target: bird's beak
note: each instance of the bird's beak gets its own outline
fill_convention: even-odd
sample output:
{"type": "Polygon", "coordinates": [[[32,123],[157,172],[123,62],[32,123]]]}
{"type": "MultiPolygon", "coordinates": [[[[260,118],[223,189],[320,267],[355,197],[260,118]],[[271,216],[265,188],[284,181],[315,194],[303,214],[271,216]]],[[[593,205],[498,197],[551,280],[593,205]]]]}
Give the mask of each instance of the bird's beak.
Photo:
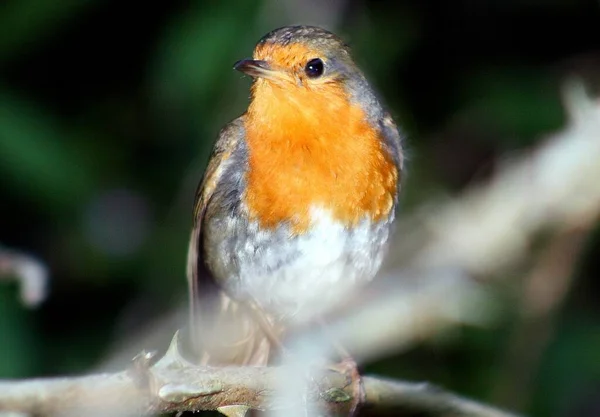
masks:
{"type": "Polygon", "coordinates": [[[277,79],[285,78],[284,74],[280,71],[273,69],[267,61],[261,60],[246,59],[242,59],[234,64],[234,69],[255,78],[262,78],[274,80],[277,79]]]}

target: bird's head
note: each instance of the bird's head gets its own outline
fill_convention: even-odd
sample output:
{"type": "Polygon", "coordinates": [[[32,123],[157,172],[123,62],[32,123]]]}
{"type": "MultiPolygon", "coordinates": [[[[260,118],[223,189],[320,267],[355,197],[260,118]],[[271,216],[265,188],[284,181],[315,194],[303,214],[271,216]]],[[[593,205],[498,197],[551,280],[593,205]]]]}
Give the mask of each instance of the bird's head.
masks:
{"type": "Polygon", "coordinates": [[[290,26],[276,29],[264,36],[256,45],[252,58],[240,60],[233,67],[254,78],[250,100],[262,103],[270,109],[283,104],[291,104],[300,111],[310,110],[321,111],[327,102],[329,112],[341,109],[346,105],[358,105],[372,121],[379,119],[382,115],[381,107],[372,90],[359,68],[355,64],[350,54],[349,47],[336,35],[322,28],[311,26],[290,26]]]}

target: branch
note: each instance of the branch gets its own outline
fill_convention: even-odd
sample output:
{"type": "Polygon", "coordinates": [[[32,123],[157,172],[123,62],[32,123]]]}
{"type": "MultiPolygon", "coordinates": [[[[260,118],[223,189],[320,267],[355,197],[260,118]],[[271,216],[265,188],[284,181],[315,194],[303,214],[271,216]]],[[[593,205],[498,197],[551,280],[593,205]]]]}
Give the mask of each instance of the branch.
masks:
{"type": "Polygon", "coordinates": [[[368,377],[363,377],[367,400],[367,406],[371,405],[399,412],[408,412],[436,416],[475,417],[508,417],[516,415],[457,396],[431,384],[423,383],[417,383],[368,377]]]}
{"type": "MultiPolygon", "coordinates": [[[[0,381],[0,411],[54,417],[84,415],[117,415],[122,416],[183,411],[213,410],[219,409],[226,413],[230,406],[240,406],[258,409],[281,410],[304,404],[307,398],[299,398],[296,404],[282,403],[277,395],[277,383],[281,374],[288,372],[280,367],[199,367],[189,363],[178,354],[177,334],[166,355],[154,365],[150,365],[151,355],[145,354],[136,357],[133,368],[124,372],[68,378],[54,378],[19,381],[0,381]]],[[[442,412],[459,417],[511,417],[512,415],[451,394],[439,388],[426,384],[387,380],[374,377],[363,377],[363,383],[366,395],[365,406],[373,410],[394,410],[398,412],[417,412],[435,415],[442,412]]],[[[347,412],[352,400],[352,391],[344,375],[331,371],[324,375],[307,378],[308,400],[313,400],[330,412],[347,412]]]]}

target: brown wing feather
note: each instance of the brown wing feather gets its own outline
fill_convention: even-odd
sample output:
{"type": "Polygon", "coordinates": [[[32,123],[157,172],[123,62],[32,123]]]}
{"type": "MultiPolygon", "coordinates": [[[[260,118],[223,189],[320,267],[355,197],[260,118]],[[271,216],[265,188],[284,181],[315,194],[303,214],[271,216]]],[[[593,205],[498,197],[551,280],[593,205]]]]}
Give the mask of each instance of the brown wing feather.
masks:
{"type": "Polygon", "coordinates": [[[243,120],[241,116],[223,128],[216,143],[203,178],[197,190],[194,208],[194,223],[189,242],[187,268],[190,310],[190,338],[194,357],[200,364],[218,364],[263,365],[267,363],[270,351],[270,344],[257,323],[249,313],[248,307],[233,300],[216,285],[202,259],[202,226],[209,202],[222,177],[225,163],[243,138],[243,120]]]}
{"type": "Polygon", "coordinates": [[[200,348],[199,344],[200,340],[198,333],[199,327],[198,319],[202,313],[202,298],[214,297],[214,287],[206,273],[201,257],[201,238],[202,226],[208,202],[213,194],[222,174],[224,162],[241,135],[232,134],[232,126],[236,125],[237,119],[222,129],[216,142],[204,175],[196,191],[193,215],[193,225],[188,248],[187,273],[190,309],[190,333],[193,350],[197,353],[200,348]]]}

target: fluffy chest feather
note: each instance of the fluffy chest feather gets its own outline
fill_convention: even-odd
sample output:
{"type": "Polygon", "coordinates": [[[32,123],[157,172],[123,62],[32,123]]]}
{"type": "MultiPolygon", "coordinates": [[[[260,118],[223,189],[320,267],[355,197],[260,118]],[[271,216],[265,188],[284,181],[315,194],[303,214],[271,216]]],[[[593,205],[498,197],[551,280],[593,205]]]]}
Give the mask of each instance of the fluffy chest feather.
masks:
{"type": "Polygon", "coordinates": [[[248,223],[243,217],[232,215],[222,218],[218,225],[220,233],[212,233],[213,239],[211,245],[215,250],[214,275],[230,295],[239,300],[255,301],[263,308],[280,319],[301,322],[312,318],[342,303],[348,296],[373,278],[381,265],[393,218],[393,213],[386,219],[375,223],[366,218],[353,228],[347,228],[332,218],[330,212],[319,208],[312,208],[310,212],[312,226],[306,233],[292,236],[289,226],[282,226],[265,232],[256,221],[248,223]]]}
{"type": "Polygon", "coordinates": [[[283,222],[290,223],[296,233],[305,232],[311,225],[310,210],[317,205],[329,210],[333,219],[346,226],[357,225],[363,218],[378,221],[388,216],[393,207],[397,192],[398,170],[391,157],[384,148],[379,130],[368,123],[362,109],[347,100],[344,90],[337,84],[320,86],[317,91],[304,87],[282,89],[269,83],[255,85],[255,94],[245,119],[246,138],[248,151],[248,168],[243,199],[248,208],[250,217],[264,228],[273,229],[283,222]]]}

